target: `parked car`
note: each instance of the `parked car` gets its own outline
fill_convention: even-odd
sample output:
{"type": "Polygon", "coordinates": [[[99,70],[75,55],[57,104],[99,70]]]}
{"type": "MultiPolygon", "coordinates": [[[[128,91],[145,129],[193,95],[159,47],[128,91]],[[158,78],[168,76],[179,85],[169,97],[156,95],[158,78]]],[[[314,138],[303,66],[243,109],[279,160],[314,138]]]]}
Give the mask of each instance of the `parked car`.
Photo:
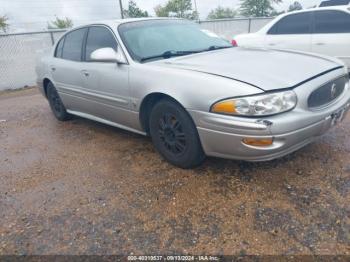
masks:
{"type": "Polygon", "coordinates": [[[110,21],[78,27],[64,34],[48,55],[42,57],[37,64],[38,86],[47,99],[56,118],[63,121],[75,115],[90,119],[145,135],[150,135],[155,147],[164,158],[174,165],[184,168],[190,168],[200,164],[206,155],[251,161],[262,161],[281,157],[298,149],[313,141],[343,119],[350,105],[349,79],[345,67],[335,59],[289,51],[235,48],[227,42],[199,28],[197,24],[185,20],[169,19],[129,19],[118,21],[110,21]]]}
{"type": "Polygon", "coordinates": [[[340,58],[350,69],[350,7],[346,6],[336,6],[332,7],[326,7],[310,9],[284,14],[276,18],[256,33],[235,36],[233,43],[239,46],[254,46],[267,48],[284,49],[292,49],[322,54],[340,58]]]}

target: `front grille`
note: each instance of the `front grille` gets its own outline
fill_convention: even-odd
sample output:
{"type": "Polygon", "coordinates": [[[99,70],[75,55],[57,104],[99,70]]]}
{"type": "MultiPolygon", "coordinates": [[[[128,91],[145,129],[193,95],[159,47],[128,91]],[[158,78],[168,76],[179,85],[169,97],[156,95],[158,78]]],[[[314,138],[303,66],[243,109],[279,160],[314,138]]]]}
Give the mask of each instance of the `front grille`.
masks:
{"type": "Polygon", "coordinates": [[[312,92],[308,100],[308,106],[311,108],[321,107],[331,103],[339,97],[340,97],[344,90],[346,85],[349,80],[348,76],[344,76],[342,77],[337,79],[329,82],[312,92]]]}

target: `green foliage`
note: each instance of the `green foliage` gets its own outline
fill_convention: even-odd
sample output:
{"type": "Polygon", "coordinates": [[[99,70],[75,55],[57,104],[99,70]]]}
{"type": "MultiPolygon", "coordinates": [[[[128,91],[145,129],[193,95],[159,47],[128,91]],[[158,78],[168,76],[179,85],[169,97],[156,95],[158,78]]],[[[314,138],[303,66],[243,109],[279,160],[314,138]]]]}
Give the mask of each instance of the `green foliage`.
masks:
{"type": "Polygon", "coordinates": [[[175,17],[189,19],[198,19],[198,13],[192,9],[192,1],[190,0],[168,0],[168,1],[164,6],[160,5],[156,6],[155,8],[155,12],[158,17],[175,17]]]}
{"type": "Polygon", "coordinates": [[[64,29],[73,27],[73,21],[69,18],[66,17],[61,19],[57,17],[56,18],[56,19],[50,23],[48,23],[48,29],[64,29]]]}
{"type": "Polygon", "coordinates": [[[286,11],[279,11],[273,10],[270,15],[271,17],[275,17],[280,15],[286,13],[286,11]]]}
{"type": "Polygon", "coordinates": [[[228,8],[226,8],[219,6],[218,7],[210,11],[210,12],[207,18],[210,19],[220,19],[229,18],[233,18],[237,15],[237,11],[233,9],[226,7],[228,8]]]}
{"type": "Polygon", "coordinates": [[[147,17],[149,16],[148,12],[146,11],[141,10],[137,5],[135,1],[131,0],[128,3],[128,9],[124,10],[123,9],[124,15],[124,16],[130,18],[147,17]]]}
{"type": "Polygon", "coordinates": [[[241,5],[240,9],[241,13],[243,16],[252,17],[266,17],[270,16],[275,13],[275,9],[272,7],[273,3],[279,3],[283,1],[281,0],[241,0],[241,5]]]}
{"type": "Polygon", "coordinates": [[[6,32],[9,26],[8,22],[6,21],[8,21],[8,17],[5,15],[1,16],[0,17],[0,30],[4,32],[6,32]]]}
{"type": "Polygon", "coordinates": [[[288,11],[289,12],[293,11],[302,10],[303,8],[301,4],[299,3],[301,2],[295,1],[294,3],[289,6],[288,11]]]}

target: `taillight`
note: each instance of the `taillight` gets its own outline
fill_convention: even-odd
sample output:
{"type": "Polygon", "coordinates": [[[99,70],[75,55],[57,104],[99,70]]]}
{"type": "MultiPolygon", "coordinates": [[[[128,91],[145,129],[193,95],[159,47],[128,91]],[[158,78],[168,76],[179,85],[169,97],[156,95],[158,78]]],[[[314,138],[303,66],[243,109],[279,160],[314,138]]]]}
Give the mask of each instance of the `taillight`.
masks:
{"type": "Polygon", "coordinates": [[[233,39],[231,42],[232,46],[237,47],[238,45],[237,41],[233,39]]]}

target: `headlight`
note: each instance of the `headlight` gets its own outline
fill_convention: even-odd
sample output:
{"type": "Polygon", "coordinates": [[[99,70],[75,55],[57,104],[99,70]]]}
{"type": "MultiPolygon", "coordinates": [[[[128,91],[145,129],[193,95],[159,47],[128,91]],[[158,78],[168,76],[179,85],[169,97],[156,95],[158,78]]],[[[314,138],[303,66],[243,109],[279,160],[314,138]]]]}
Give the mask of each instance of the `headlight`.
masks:
{"type": "Polygon", "coordinates": [[[242,116],[262,116],[278,114],[284,112],[292,110],[296,105],[297,101],[297,97],[294,91],[283,91],[285,92],[280,92],[258,95],[229,99],[217,102],[211,108],[211,112],[216,113],[233,115],[242,116]]]}

